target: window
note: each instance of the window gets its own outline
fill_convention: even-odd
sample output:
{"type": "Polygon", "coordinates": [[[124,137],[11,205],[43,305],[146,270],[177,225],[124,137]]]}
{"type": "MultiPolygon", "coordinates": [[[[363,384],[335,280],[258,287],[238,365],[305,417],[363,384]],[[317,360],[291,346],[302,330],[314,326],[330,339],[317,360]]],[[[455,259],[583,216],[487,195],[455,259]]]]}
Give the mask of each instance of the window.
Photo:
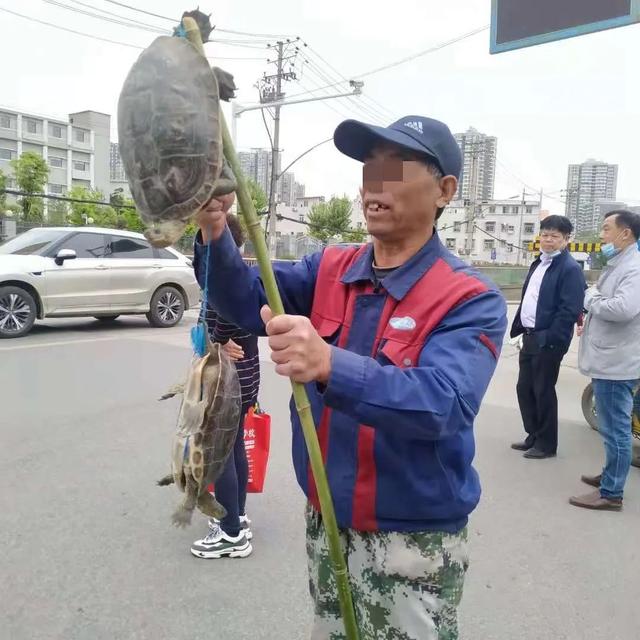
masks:
{"type": "Polygon", "coordinates": [[[28,133],[32,133],[33,134],[37,133],[37,122],[34,120],[26,119],[26,129],[28,133]]]}
{"type": "Polygon", "coordinates": [[[494,240],[490,239],[485,239],[484,242],[484,249],[487,250],[491,250],[493,249],[495,244],[494,240]]]}
{"type": "Polygon", "coordinates": [[[65,168],[64,167],[66,163],[66,160],[63,158],[55,156],[49,156],[48,158],[48,162],[51,167],[61,168],[65,168]]]}
{"type": "Polygon", "coordinates": [[[74,169],[78,171],[82,171],[84,172],[88,171],[89,167],[89,163],[84,161],[74,161],[74,169]]]}
{"type": "Polygon", "coordinates": [[[534,224],[532,223],[525,223],[524,226],[524,233],[526,234],[530,234],[534,233],[534,224]]]}
{"type": "Polygon", "coordinates": [[[501,223],[501,230],[502,232],[506,232],[508,229],[508,225],[503,223],[502,225],[501,223]]]}
{"type": "Polygon", "coordinates": [[[110,258],[131,259],[151,259],[154,257],[153,250],[149,243],[142,239],[117,236],[110,236],[109,241],[109,249],[108,254],[110,258]]]}
{"type": "Polygon", "coordinates": [[[456,242],[455,238],[446,238],[446,245],[447,249],[453,250],[456,246],[456,242]]]}
{"type": "Polygon", "coordinates": [[[304,222],[305,218],[304,214],[299,214],[299,216],[298,217],[300,222],[304,222]]]}
{"type": "Polygon", "coordinates": [[[363,227],[363,223],[360,221],[358,221],[357,224],[357,229],[362,229],[363,227]]]}
{"type": "Polygon", "coordinates": [[[79,142],[85,142],[85,131],[77,129],[75,131],[75,140],[79,142]]]}
{"type": "Polygon", "coordinates": [[[154,252],[154,256],[155,256],[157,252],[157,257],[161,259],[169,259],[176,260],[179,258],[178,257],[166,249],[155,249],[154,252]]]}
{"type": "Polygon", "coordinates": [[[63,137],[62,128],[61,126],[57,125],[52,125],[51,128],[51,136],[57,138],[61,138],[63,137]]]}
{"type": "Polygon", "coordinates": [[[489,232],[495,232],[495,222],[486,222],[485,225],[485,230],[489,232]]]}
{"type": "Polygon", "coordinates": [[[10,160],[14,158],[15,152],[9,149],[1,148],[0,149],[0,160],[10,160]]]}
{"type": "Polygon", "coordinates": [[[49,184],[48,187],[50,193],[55,194],[63,194],[65,190],[65,185],[57,184],[49,184]]]}
{"type": "Polygon", "coordinates": [[[495,213],[496,211],[496,207],[494,206],[490,206],[489,209],[489,213],[495,213]]]}
{"type": "Polygon", "coordinates": [[[9,116],[5,115],[1,115],[0,118],[0,127],[3,128],[8,129],[12,128],[11,125],[11,119],[9,116]]]}
{"type": "Polygon", "coordinates": [[[58,247],[59,250],[64,249],[71,249],[75,251],[78,258],[105,258],[104,237],[102,234],[88,233],[77,233],[58,247]]]}
{"type": "Polygon", "coordinates": [[[533,206],[526,206],[526,213],[528,214],[532,214],[533,212],[533,206]]]}
{"type": "Polygon", "coordinates": [[[510,234],[514,233],[515,230],[514,225],[508,225],[508,231],[510,234]]]}
{"type": "Polygon", "coordinates": [[[461,230],[461,222],[457,221],[455,221],[454,224],[454,232],[460,232],[461,230]]]}
{"type": "Polygon", "coordinates": [[[32,255],[39,252],[53,242],[58,240],[66,235],[66,231],[55,230],[46,228],[34,228],[23,233],[0,245],[0,254],[32,255]]]}

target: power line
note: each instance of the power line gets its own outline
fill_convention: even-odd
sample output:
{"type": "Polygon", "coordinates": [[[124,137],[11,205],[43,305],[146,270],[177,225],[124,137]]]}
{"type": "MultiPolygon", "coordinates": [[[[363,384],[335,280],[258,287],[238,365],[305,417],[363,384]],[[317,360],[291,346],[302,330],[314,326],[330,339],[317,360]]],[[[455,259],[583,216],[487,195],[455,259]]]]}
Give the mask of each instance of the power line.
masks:
{"type": "Polygon", "coordinates": [[[92,200],[75,198],[71,198],[63,196],[58,196],[41,193],[33,193],[10,189],[1,189],[0,193],[24,197],[31,197],[57,200],[61,201],[105,206],[109,206],[115,209],[131,209],[136,210],[135,205],[117,204],[109,202],[92,200]]]}
{"type": "MultiPolygon", "coordinates": [[[[361,79],[372,75],[406,63],[413,60],[435,52],[462,41],[489,29],[489,24],[465,33],[446,41],[440,43],[421,51],[393,62],[362,73],[353,75],[351,79],[361,79]]],[[[343,83],[343,81],[339,81],[327,85],[322,88],[331,88],[343,83]]]]}
{"type": "MultiPolygon", "coordinates": [[[[0,6],[0,11],[13,15],[38,24],[90,39],[127,47],[143,51],[146,47],[126,42],[111,39],[83,32],[28,16],[0,6]]],[[[210,60],[262,60],[262,57],[231,57],[215,56],[215,58],[207,58],[210,60]]]]}
{"type": "MultiPolygon", "coordinates": [[[[304,42],[302,43],[308,48],[310,52],[343,80],[347,82],[350,80],[340,72],[335,66],[330,63],[313,48],[308,43],[304,42]]],[[[385,117],[390,119],[394,117],[394,114],[380,102],[370,97],[363,93],[362,98],[374,105],[376,111],[380,111],[385,117]]]]}
{"type": "MultiPolygon", "coordinates": [[[[180,22],[179,18],[173,18],[151,12],[113,0],[103,0],[106,2],[140,13],[172,22],[174,25],[180,22]]],[[[291,34],[278,34],[258,33],[254,33],[214,27],[215,30],[224,33],[247,36],[269,38],[286,37],[291,34]]]]}
{"type": "Polygon", "coordinates": [[[73,3],[97,11],[106,15],[126,20],[130,23],[139,25],[145,27],[155,26],[148,23],[141,22],[132,18],[129,18],[117,13],[111,12],[106,10],[84,2],[80,0],[69,0],[73,3]]]}

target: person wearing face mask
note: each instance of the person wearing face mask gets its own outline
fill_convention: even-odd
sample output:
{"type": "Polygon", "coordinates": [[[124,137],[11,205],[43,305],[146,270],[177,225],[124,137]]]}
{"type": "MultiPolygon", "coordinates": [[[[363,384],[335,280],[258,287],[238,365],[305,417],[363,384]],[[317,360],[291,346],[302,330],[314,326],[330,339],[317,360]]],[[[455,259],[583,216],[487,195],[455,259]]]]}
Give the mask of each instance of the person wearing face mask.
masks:
{"type": "MultiPolygon", "coordinates": [[[[273,264],[286,314],[272,317],[258,269],[247,267],[234,245],[221,214],[202,211],[195,220],[202,231],[196,242],[196,253],[202,261],[210,244],[210,302],[224,317],[252,333],[267,334],[276,373],[306,384],[350,575],[356,616],[362,638],[458,638],[457,613],[468,563],[466,522],[480,499],[480,482],[472,464],[475,450],[473,424],[497,363],[506,327],[506,302],[498,289],[444,247],[434,227],[437,219],[456,192],[463,158],[455,139],[445,123],[419,116],[406,116],[385,128],[351,120],[341,123],[333,135],[339,151],[363,164],[362,206],[372,243],[357,247],[331,246],[296,263],[273,264]]],[[[292,456],[298,482],[306,497],[306,541],[311,594],[316,614],[312,636],[315,640],[343,637],[338,597],[331,569],[321,512],[296,409],[292,410],[292,456]]]]}
{"type": "Polygon", "coordinates": [[[630,427],[635,391],[640,379],[640,254],[637,243],[640,238],[640,216],[627,210],[616,210],[606,214],[601,230],[602,254],[607,263],[597,283],[585,293],[584,307],[587,313],[579,347],[579,367],[581,372],[592,379],[600,434],[604,437],[605,463],[601,473],[596,475],[583,475],[581,481],[595,488],[593,492],[569,498],[572,505],[589,509],[618,511],[622,509],[623,493],[632,458],[632,436],[630,427]]]}
{"type": "Polygon", "coordinates": [[[558,443],[558,406],[555,388],[562,360],[569,348],[573,335],[574,327],[582,312],[586,283],[582,269],[566,249],[573,227],[569,219],[560,215],[550,215],[543,219],[540,226],[540,241],[541,255],[531,266],[523,288],[522,300],[512,325],[511,338],[522,336],[519,358],[519,375],[517,383],[517,396],[526,436],[525,440],[511,445],[513,449],[524,452],[524,457],[531,459],[542,459],[556,456],[558,443]]]}

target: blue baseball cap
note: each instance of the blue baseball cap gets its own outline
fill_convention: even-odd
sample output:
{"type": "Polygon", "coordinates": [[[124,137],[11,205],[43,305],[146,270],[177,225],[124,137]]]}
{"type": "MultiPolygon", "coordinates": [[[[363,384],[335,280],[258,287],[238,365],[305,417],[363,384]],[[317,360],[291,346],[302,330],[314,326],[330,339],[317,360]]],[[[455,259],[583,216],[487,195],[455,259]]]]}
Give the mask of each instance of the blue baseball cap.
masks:
{"type": "Polygon", "coordinates": [[[376,144],[386,142],[425,156],[433,160],[445,175],[452,175],[459,179],[462,165],[462,156],[459,146],[447,125],[435,119],[412,115],[401,118],[386,128],[350,119],[341,123],[334,132],[334,142],[337,149],[347,156],[363,162],[376,144]]]}

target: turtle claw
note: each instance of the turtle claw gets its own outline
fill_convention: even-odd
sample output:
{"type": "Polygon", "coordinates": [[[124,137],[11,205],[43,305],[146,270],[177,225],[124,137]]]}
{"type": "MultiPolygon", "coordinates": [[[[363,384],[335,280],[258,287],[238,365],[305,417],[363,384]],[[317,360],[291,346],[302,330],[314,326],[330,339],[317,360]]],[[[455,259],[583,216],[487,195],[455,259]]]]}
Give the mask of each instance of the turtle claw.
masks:
{"type": "Polygon", "coordinates": [[[164,248],[172,245],[181,237],[185,230],[187,223],[181,220],[168,220],[153,224],[144,231],[144,235],[153,247],[164,248]]]}
{"type": "Polygon", "coordinates": [[[184,394],[185,384],[183,383],[178,383],[169,388],[166,393],[162,395],[158,400],[161,401],[172,398],[179,394],[184,394]]]}

